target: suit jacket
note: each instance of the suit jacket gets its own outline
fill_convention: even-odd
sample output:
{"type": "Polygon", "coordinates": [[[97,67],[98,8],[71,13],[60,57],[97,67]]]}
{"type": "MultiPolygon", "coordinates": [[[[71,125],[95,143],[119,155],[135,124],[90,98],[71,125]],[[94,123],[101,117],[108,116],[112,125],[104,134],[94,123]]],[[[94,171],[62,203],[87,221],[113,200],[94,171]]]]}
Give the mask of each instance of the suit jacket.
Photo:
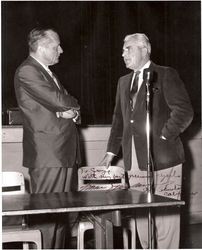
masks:
{"type": "MultiPolygon", "coordinates": [[[[184,155],[183,146],[179,136],[189,125],[193,118],[193,110],[189,98],[182,81],[177,73],[174,69],[157,65],[152,62],[149,69],[154,73],[150,83],[151,89],[151,106],[150,110],[151,114],[151,153],[153,158],[155,170],[158,170],[168,168],[184,162],[184,155]],[[168,139],[166,141],[160,138],[161,134],[168,139]]],[[[133,73],[132,71],[131,73],[124,76],[119,79],[117,89],[116,100],[111,131],[108,143],[107,151],[117,154],[121,145],[122,145],[123,154],[125,169],[130,171],[131,165],[131,149],[132,135],[134,136],[134,140],[138,163],[141,170],[147,170],[147,156],[146,123],[146,86],[144,80],[142,84],[137,96],[136,103],[133,112],[131,112],[129,100],[129,94],[131,81],[133,73]]]]}
{"type": "Polygon", "coordinates": [[[59,82],[60,90],[56,85],[53,79],[43,67],[33,58],[30,56],[17,68],[14,79],[15,89],[18,105],[22,113],[23,123],[23,166],[30,168],[57,167],[71,167],[80,160],[79,145],[79,140],[76,125],[71,119],[56,118],[56,112],[58,111],[62,112],[71,108],[78,110],[80,108],[76,99],[67,93],[67,92],[59,82]]]}

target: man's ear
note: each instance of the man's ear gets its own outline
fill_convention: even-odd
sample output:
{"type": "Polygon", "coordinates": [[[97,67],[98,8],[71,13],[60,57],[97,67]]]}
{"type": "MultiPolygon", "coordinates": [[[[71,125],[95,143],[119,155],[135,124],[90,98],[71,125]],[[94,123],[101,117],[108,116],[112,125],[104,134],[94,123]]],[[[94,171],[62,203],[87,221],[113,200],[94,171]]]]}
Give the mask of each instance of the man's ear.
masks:
{"type": "Polygon", "coordinates": [[[46,49],[47,48],[43,45],[38,45],[38,51],[39,53],[43,53],[46,49]]]}
{"type": "Polygon", "coordinates": [[[45,51],[44,50],[44,46],[43,48],[40,44],[38,47],[38,51],[41,52],[45,51]]]}
{"type": "Polygon", "coordinates": [[[148,53],[148,51],[146,47],[144,47],[142,48],[142,52],[144,56],[145,57],[148,53]]]}

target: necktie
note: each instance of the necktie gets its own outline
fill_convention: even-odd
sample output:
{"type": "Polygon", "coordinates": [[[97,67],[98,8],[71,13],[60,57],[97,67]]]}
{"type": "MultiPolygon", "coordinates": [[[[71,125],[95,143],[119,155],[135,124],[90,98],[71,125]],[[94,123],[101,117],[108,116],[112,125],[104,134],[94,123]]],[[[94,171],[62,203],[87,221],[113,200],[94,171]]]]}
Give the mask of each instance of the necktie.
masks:
{"type": "Polygon", "coordinates": [[[59,90],[60,88],[60,87],[56,78],[53,74],[51,70],[49,69],[47,69],[47,71],[49,74],[53,79],[55,83],[58,88],[59,90]]]}
{"type": "Polygon", "coordinates": [[[132,82],[132,88],[130,90],[130,100],[131,110],[133,110],[135,104],[137,93],[138,87],[138,83],[140,71],[138,71],[135,73],[135,77],[133,77],[132,82]]]}

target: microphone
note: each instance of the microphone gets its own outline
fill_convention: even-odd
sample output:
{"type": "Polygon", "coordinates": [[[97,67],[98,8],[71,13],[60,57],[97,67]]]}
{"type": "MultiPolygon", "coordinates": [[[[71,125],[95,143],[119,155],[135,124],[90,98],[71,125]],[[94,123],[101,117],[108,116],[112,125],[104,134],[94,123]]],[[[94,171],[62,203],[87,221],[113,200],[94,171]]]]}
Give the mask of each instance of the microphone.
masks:
{"type": "Polygon", "coordinates": [[[143,74],[143,80],[145,80],[147,86],[148,85],[149,87],[152,77],[152,73],[150,69],[149,68],[145,68],[147,69],[144,69],[143,74]]]}
{"type": "Polygon", "coordinates": [[[149,68],[145,68],[147,69],[144,69],[143,74],[143,80],[145,81],[146,85],[146,109],[149,114],[150,104],[150,84],[152,77],[152,73],[150,69],[149,68]]]}

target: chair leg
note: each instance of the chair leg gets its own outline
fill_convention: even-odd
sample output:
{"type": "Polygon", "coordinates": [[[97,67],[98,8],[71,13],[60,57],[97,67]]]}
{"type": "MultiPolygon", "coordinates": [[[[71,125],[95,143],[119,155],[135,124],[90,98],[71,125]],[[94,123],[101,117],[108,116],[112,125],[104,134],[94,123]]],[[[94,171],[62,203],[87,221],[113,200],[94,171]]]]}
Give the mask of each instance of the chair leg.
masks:
{"type": "Polygon", "coordinates": [[[82,221],[80,222],[79,222],[78,226],[77,241],[77,249],[79,249],[83,250],[84,248],[84,237],[85,231],[92,229],[93,229],[93,224],[91,222],[87,221],[82,221]]]}
{"type": "Polygon", "coordinates": [[[38,229],[38,231],[35,236],[35,241],[34,242],[36,245],[37,249],[40,249],[38,250],[42,249],[42,240],[41,233],[38,229]]]}
{"type": "Polygon", "coordinates": [[[134,218],[131,218],[129,224],[130,224],[131,236],[131,247],[132,249],[136,249],[136,222],[134,218]]]}
{"type": "Polygon", "coordinates": [[[128,249],[128,231],[124,226],[123,231],[123,247],[124,249],[128,249]]]}
{"type": "Polygon", "coordinates": [[[79,223],[78,227],[77,242],[77,249],[79,249],[83,250],[84,248],[84,232],[82,223],[79,223]]]}
{"type": "Polygon", "coordinates": [[[25,242],[23,242],[23,250],[29,250],[29,243],[25,242]]]}
{"type": "Polygon", "coordinates": [[[136,222],[134,218],[129,218],[128,220],[124,221],[123,234],[123,245],[124,249],[128,249],[129,245],[128,234],[129,229],[131,233],[131,249],[136,249],[136,222]]]}

